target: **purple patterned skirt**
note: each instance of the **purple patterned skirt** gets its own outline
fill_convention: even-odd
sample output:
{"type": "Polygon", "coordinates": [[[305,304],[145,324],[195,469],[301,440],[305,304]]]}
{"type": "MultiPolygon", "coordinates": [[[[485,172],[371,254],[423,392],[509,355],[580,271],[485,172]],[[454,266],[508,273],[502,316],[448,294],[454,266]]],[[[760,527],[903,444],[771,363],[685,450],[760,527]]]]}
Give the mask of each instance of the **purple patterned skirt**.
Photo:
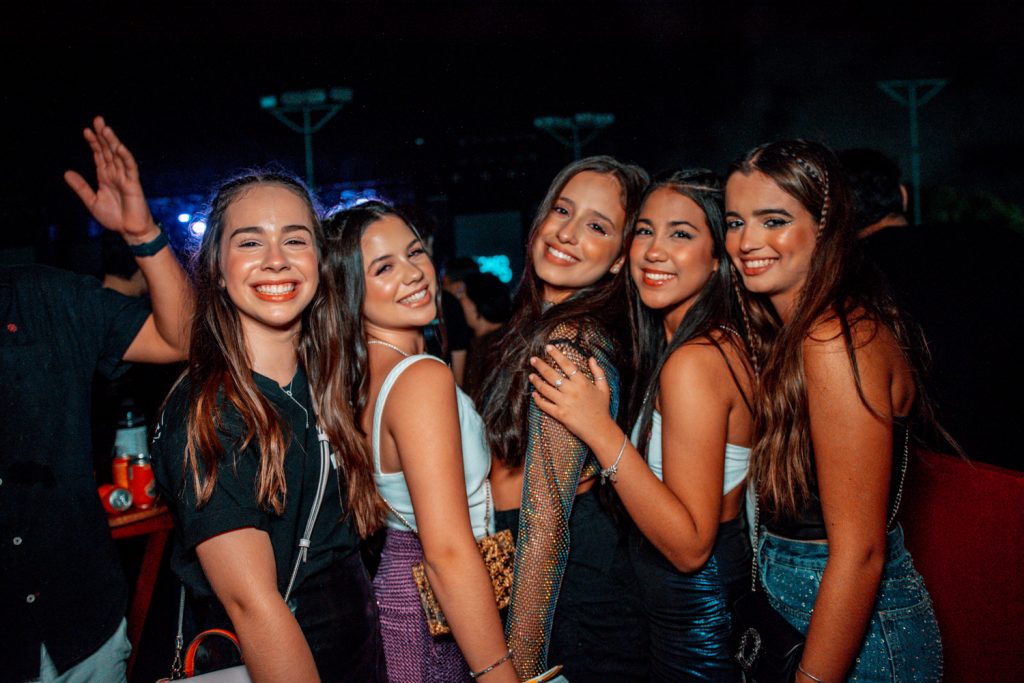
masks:
{"type": "Polygon", "coordinates": [[[422,547],[416,533],[388,528],[379,566],[373,584],[380,615],[380,625],[389,682],[394,683],[448,683],[470,681],[468,667],[457,645],[450,635],[434,639],[428,632],[423,611],[411,570],[412,566],[423,559],[422,547]]]}

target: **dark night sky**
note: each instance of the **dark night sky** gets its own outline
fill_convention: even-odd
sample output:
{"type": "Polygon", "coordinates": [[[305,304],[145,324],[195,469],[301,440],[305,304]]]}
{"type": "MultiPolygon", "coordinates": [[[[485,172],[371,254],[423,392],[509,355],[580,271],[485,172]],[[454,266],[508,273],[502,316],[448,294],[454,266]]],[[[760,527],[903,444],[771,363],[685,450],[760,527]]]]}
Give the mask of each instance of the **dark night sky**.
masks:
{"type": "Polygon", "coordinates": [[[1024,155],[1021,20],[1019,2],[963,3],[960,13],[858,4],[844,11],[836,3],[600,2],[578,3],[296,2],[207,2],[215,10],[188,3],[84,3],[58,13],[50,7],[0,26],[6,141],[0,212],[9,224],[0,245],[32,241],[24,235],[74,216],[75,200],[60,178],[64,168],[90,169],[80,131],[93,114],[102,113],[138,157],[149,196],[206,191],[214,179],[238,167],[275,161],[302,172],[302,140],[257,106],[260,95],[334,85],[353,87],[356,99],[315,137],[318,181],[395,178],[448,191],[454,171],[475,177],[460,200],[469,211],[499,210],[537,200],[549,178],[568,157],[564,148],[531,126],[534,116],[590,111],[614,112],[617,123],[586,148],[587,153],[610,152],[656,169],[672,165],[701,165],[719,169],[754,143],[801,134],[836,146],[875,146],[900,159],[909,175],[908,114],[874,85],[883,78],[948,78],[947,87],[920,112],[924,186],[948,184],[967,190],[985,189],[1024,205],[1019,159],[1024,155]]]}

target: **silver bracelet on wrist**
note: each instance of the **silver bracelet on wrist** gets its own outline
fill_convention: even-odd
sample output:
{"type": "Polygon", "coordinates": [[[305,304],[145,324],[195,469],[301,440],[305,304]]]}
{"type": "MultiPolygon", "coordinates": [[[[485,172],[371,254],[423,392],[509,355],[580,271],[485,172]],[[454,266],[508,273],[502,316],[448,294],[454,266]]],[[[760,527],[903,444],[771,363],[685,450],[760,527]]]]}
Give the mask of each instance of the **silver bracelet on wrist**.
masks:
{"type": "Polygon", "coordinates": [[[624,439],[616,458],[611,466],[605,469],[601,469],[600,474],[602,484],[609,480],[614,484],[617,480],[617,470],[629,440],[628,435],[624,435],[624,439]]]}
{"type": "Polygon", "coordinates": [[[470,671],[469,675],[471,679],[476,679],[488,673],[507,661],[512,657],[512,650],[508,649],[506,654],[492,664],[477,672],[470,671]]]}
{"type": "Polygon", "coordinates": [[[798,672],[808,678],[817,683],[827,683],[824,680],[813,675],[808,672],[802,667],[802,663],[798,663],[797,668],[798,672]]]}

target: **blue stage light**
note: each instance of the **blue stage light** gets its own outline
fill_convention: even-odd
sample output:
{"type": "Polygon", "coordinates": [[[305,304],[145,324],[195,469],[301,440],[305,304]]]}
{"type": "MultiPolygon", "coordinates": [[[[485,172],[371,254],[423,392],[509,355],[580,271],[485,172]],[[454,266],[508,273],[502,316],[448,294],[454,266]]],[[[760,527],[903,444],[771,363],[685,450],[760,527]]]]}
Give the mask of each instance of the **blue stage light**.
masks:
{"type": "Polygon", "coordinates": [[[191,234],[195,237],[202,237],[205,233],[207,226],[206,222],[201,220],[195,220],[189,227],[191,234]]]}
{"type": "Polygon", "coordinates": [[[510,283],[512,279],[512,272],[509,256],[500,254],[489,256],[475,256],[473,257],[479,266],[481,272],[494,274],[502,282],[506,284],[510,283]]]}
{"type": "Polygon", "coordinates": [[[191,214],[187,213],[180,213],[178,216],[178,220],[180,223],[187,224],[191,219],[191,214]]]}

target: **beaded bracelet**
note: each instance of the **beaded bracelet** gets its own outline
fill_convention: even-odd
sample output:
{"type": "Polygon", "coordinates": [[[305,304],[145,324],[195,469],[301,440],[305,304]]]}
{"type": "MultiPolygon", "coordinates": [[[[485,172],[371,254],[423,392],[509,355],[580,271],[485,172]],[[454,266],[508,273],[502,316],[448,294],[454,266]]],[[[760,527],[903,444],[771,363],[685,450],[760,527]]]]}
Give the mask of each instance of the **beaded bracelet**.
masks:
{"type": "Polygon", "coordinates": [[[626,446],[629,441],[628,436],[624,436],[623,442],[615,460],[611,466],[605,469],[601,469],[600,474],[602,484],[609,480],[614,484],[617,480],[617,470],[625,450],[626,446]]]}
{"type": "Polygon", "coordinates": [[[477,672],[470,671],[469,675],[471,679],[476,679],[488,673],[509,660],[512,656],[512,650],[508,649],[507,653],[495,662],[483,669],[477,672]]]}

